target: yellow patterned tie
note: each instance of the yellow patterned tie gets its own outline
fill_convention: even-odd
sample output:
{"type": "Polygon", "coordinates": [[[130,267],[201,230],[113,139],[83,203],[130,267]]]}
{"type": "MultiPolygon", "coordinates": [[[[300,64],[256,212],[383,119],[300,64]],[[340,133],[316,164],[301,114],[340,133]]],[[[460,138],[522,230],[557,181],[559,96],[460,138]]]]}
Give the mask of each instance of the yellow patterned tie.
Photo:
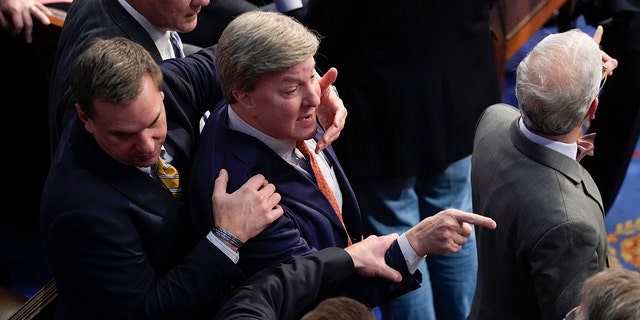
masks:
{"type": "Polygon", "coordinates": [[[182,200],[182,188],[180,187],[179,176],[177,169],[170,164],[165,163],[162,158],[159,158],[159,162],[157,168],[157,173],[158,177],[177,200],[182,200]]]}

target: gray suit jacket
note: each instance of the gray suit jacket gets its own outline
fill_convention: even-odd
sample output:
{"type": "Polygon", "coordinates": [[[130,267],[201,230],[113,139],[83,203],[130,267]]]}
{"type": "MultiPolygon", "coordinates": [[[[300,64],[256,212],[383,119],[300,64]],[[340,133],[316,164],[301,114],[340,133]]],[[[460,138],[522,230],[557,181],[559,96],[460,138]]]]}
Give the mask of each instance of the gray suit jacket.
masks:
{"type": "Polygon", "coordinates": [[[558,152],[535,143],[524,136],[518,127],[519,110],[504,104],[496,104],[488,108],[480,118],[476,128],[471,172],[474,211],[494,219],[497,223],[497,230],[476,228],[479,265],[477,287],[469,319],[561,319],[570,309],[579,304],[579,293],[584,280],[607,266],[606,253],[607,244],[602,201],[596,185],[588,173],[578,162],[558,152]]]}

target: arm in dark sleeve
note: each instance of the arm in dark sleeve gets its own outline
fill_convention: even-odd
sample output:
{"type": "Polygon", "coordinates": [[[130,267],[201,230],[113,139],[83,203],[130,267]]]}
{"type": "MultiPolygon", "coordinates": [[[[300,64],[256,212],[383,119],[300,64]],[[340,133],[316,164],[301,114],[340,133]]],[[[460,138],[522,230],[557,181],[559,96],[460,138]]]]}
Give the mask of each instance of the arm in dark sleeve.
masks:
{"type": "Polygon", "coordinates": [[[385,261],[387,265],[401,273],[402,277],[402,282],[396,283],[380,278],[365,277],[354,273],[344,284],[339,295],[343,295],[357,300],[369,306],[376,306],[382,303],[405,294],[420,287],[422,280],[422,273],[418,270],[412,274],[410,273],[399,245],[396,240],[387,251],[385,255],[385,261]]]}
{"type": "Polygon", "coordinates": [[[291,263],[281,264],[261,270],[245,281],[243,285],[230,294],[219,310],[216,319],[261,319],[296,319],[315,306],[319,301],[319,297],[324,297],[326,292],[332,292],[342,284],[354,271],[353,261],[344,249],[334,248],[327,248],[305,256],[296,257],[291,263]]]}

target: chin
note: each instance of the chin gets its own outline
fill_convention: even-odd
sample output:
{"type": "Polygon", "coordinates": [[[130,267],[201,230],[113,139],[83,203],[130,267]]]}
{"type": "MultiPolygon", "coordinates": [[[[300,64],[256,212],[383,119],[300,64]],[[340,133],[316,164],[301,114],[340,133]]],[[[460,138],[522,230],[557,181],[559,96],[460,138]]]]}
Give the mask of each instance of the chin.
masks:
{"type": "Polygon", "coordinates": [[[318,131],[318,130],[317,126],[316,126],[313,131],[306,135],[306,138],[303,139],[305,140],[314,138],[318,131]]]}

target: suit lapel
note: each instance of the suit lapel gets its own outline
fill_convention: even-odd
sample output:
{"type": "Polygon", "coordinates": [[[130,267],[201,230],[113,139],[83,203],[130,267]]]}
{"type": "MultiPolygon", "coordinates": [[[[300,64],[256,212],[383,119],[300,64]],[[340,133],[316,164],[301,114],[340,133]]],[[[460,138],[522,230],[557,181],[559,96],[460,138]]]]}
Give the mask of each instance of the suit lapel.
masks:
{"type": "Polygon", "coordinates": [[[160,182],[155,180],[147,174],[135,167],[122,164],[114,160],[103,151],[98,145],[92,135],[86,131],[77,116],[74,116],[69,125],[74,127],[71,129],[74,130],[71,142],[71,148],[82,150],[82,152],[74,152],[78,155],[79,161],[87,163],[84,166],[92,171],[116,191],[140,207],[160,216],[165,217],[167,212],[182,210],[180,203],[173,198],[170,192],[165,189],[160,182]]]}
{"type": "MultiPolygon", "coordinates": [[[[240,161],[248,168],[252,168],[251,176],[258,173],[263,174],[269,182],[277,186],[277,190],[283,198],[283,203],[288,201],[297,202],[318,212],[327,218],[337,227],[342,228],[342,224],[333,210],[331,205],[312,179],[287,162],[259,140],[253,137],[229,128],[226,115],[222,116],[225,120],[216,124],[224,128],[225,143],[235,146],[229,150],[234,156],[234,161],[240,161]]],[[[345,206],[346,203],[354,203],[346,200],[345,194],[353,195],[350,186],[344,188],[346,179],[342,170],[336,163],[336,155],[332,150],[325,153],[334,169],[343,192],[343,212],[354,212],[350,207],[345,206]],[[343,190],[349,190],[348,193],[343,190]]],[[[346,223],[350,226],[354,225],[352,216],[346,223]]],[[[358,233],[362,230],[358,222],[358,233]]]]}
{"type": "Polygon", "coordinates": [[[150,35],[146,31],[139,22],[138,22],[115,0],[102,0],[104,5],[112,9],[107,11],[111,16],[116,25],[127,35],[127,37],[137,43],[141,44],[152,56],[156,62],[162,61],[162,57],[150,35]]]}

